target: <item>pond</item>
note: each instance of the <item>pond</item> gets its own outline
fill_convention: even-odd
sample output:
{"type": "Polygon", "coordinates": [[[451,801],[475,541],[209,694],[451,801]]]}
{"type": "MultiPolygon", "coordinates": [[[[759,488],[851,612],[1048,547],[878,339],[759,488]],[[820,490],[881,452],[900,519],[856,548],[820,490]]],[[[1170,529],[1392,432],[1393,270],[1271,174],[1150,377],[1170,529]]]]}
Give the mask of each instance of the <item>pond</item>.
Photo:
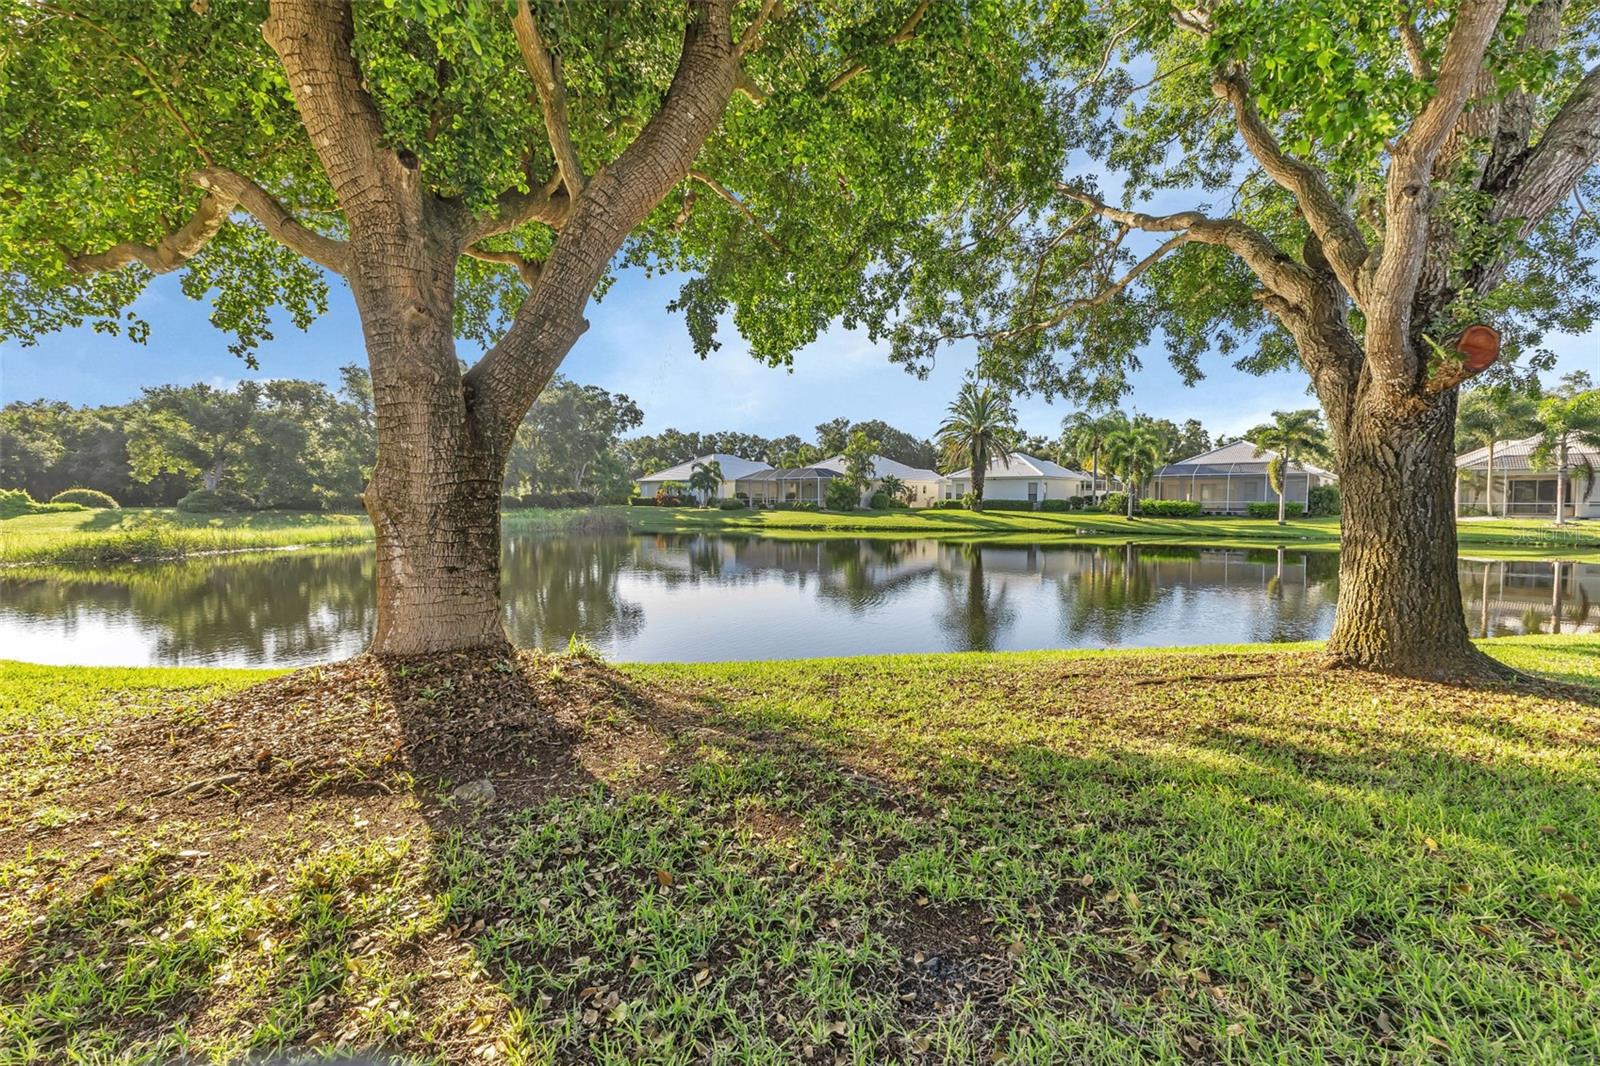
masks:
{"type": "MultiPolygon", "coordinates": [[[[1303,640],[1325,637],[1331,628],[1338,586],[1336,553],[1295,549],[1223,550],[1196,546],[857,539],[794,540],[704,535],[557,537],[512,535],[505,545],[505,613],[508,632],[520,646],[562,647],[575,635],[618,661],[695,661],[943,651],[1129,647],[1303,640]]],[[[364,647],[375,621],[371,548],[343,548],[221,556],[95,572],[0,570],[0,657],[58,664],[296,666],[353,655],[364,647]]],[[[1491,562],[1462,559],[1458,570],[1473,634],[1600,631],[1600,565],[1533,561],[1491,562]]]]}

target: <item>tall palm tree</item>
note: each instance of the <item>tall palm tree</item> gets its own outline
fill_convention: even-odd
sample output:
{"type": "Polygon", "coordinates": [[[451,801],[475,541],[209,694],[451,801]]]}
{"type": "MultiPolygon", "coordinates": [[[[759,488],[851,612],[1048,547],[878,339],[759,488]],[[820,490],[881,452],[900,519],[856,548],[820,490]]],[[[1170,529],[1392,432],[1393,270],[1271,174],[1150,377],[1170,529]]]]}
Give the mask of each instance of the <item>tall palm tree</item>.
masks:
{"type": "Polygon", "coordinates": [[[1065,435],[1063,443],[1073,452],[1079,462],[1088,464],[1092,477],[1092,494],[1099,496],[1099,482],[1102,472],[1102,459],[1106,437],[1120,425],[1127,421],[1119,415],[1093,415],[1087,412],[1079,412],[1064,422],[1065,435]]]}
{"type": "Polygon", "coordinates": [[[982,510],[984,478],[989,463],[995,459],[1010,460],[1016,435],[1016,414],[1007,397],[994,387],[970,381],[963,385],[956,399],[948,407],[948,415],[939,427],[936,437],[947,466],[954,468],[964,460],[970,462],[972,486],[976,510],[982,510]]]}
{"type": "Polygon", "coordinates": [[[712,460],[708,462],[697,462],[693,465],[688,482],[689,489],[700,495],[701,507],[707,506],[714,498],[724,478],[718,461],[712,460]]]}
{"type": "Polygon", "coordinates": [[[1127,423],[1110,431],[1103,442],[1103,451],[1110,470],[1123,482],[1127,492],[1127,518],[1135,518],[1135,505],[1140,485],[1162,465],[1166,457],[1164,443],[1158,432],[1148,424],[1127,423]]]}
{"type": "Polygon", "coordinates": [[[1286,480],[1291,464],[1300,459],[1325,457],[1328,453],[1327,436],[1318,411],[1314,409],[1292,411],[1273,411],[1273,423],[1256,427],[1244,435],[1255,446],[1257,456],[1269,451],[1276,454],[1269,468],[1269,479],[1279,499],[1278,525],[1286,525],[1286,480]]]}
{"type": "MultiPolygon", "coordinates": [[[[1487,448],[1487,470],[1485,490],[1486,512],[1493,517],[1493,477],[1496,444],[1500,441],[1525,436],[1537,429],[1535,401],[1529,395],[1503,388],[1477,388],[1462,394],[1457,416],[1456,435],[1458,451],[1483,446],[1487,448]]],[[[1504,516],[1507,493],[1502,493],[1502,516],[1504,516]]]]}
{"type": "MultiPolygon", "coordinates": [[[[1541,427],[1539,440],[1531,456],[1534,465],[1540,469],[1555,468],[1557,473],[1556,504],[1556,525],[1564,525],[1565,489],[1571,466],[1570,450],[1574,445],[1600,448],[1600,389],[1588,389],[1548,397],[1537,406],[1538,420],[1541,427]]],[[[1593,489],[1595,474],[1592,465],[1586,463],[1588,485],[1585,495],[1593,489]]]]}

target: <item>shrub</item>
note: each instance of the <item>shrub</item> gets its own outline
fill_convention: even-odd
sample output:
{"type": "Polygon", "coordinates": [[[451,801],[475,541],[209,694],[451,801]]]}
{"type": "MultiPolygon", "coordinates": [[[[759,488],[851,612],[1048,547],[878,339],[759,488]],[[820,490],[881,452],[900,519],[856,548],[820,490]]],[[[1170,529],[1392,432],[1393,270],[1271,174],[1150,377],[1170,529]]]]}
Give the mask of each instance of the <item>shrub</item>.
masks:
{"type": "Polygon", "coordinates": [[[77,487],[64,490],[52,497],[50,503],[75,503],[91,509],[119,509],[119,503],[107,493],[87,488],[77,487]]]}
{"type": "Polygon", "coordinates": [[[627,501],[630,506],[656,506],[656,501],[654,497],[634,496],[627,501]]]}
{"type": "Polygon", "coordinates": [[[503,494],[500,498],[500,506],[502,511],[522,508],[524,505],[521,498],[513,494],[503,494]]]}
{"type": "MultiPolygon", "coordinates": [[[[1275,501],[1259,501],[1246,503],[1246,516],[1253,519],[1277,519],[1279,504],[1275,501]]],[[[1304,506],[1298,502],[1290,501],[1285,503],[1285,517],[1299,517],[1304,510],[1304,506]]]]}
{"type": "Polygon", "coordinates": [[[176,509],[188,513],[222,513],[230,510],[218,492],[203,488],[191,491],[177,502],[176,509]]]}
{"type": "Polygon", "coordinates": [[[929,509],[946,510],[958,510],[967,509],[966,501],[959,499],[938,499],[929,504],[929,509]]]}
{"type": "Polygon", "coordinates": [[[59,502],[41,503],[33,500],[29,493],[22,489],[0,489],[0,519],[11,518],[31,514],[82,511],[88,509],[81,504],[74,502],[59,502]]]}
{"type": "Polygon", "coordinates": [[[1194,517],[1200,514],[1200,505],[1197,501],[1158,499],[1141,499],[1138,503],[1139,512],[1150,516],[1169,517],[1194,517]]]}
{"type": "Polygon", "coordinates": [[[1033,502],[1026,500],[996,499],[986,499],[983,504],[983,509],[993,511],[1033,511],[1035,507],[1033,502]]]}
{"type": "Polygon", "coordinates": [[[747,505],[743,500],[736,498],[728,498],[720,501],[717,506],[719,510],[729,511],[745,509],[747,505]]]}
{"type": "Polygon", "coordinates": [[[829,482],[825,490],[824,497],[826,505],[829,510],[842,511],[852,511],[858,506],[860,494],[854,486],[842,479],[836,479],[829,482]]]}
{"type": "Polygon", "coordinates": [[[1103,496],[1098,506],[1101,513],[1116,514],[1126,514],[1127,508],[1127,492],[1109,492],[1103,496]]]}
{"type": "Polygon", "coordinates": [[[1341,512],[1341,502],[1337,485],[1321,485],[1313,487],[1309,490],[1309,505],[1306,512],[1312,516],[1338,516],[1341,512]]]}
{"type": "Polygon", "coordinates": [[[1039,505],[1039,510],[1045,512],[1065,512],[1081,505],[1081,498],[1077,497],[1066,499],[1055,498],[1042,500],[1039,505]]]}
{"type": "Polygon", "coordinates": [[[783,501],[773,505],[774,509],[810,512],[816,512],[820,510],[817,504],[812,501],[783,501]]]}
{"type": "Polygon", "coordinates": [[[191,492],[178,501],[175,508],[186,513],[200,513],[204,514],[242,511],[255,509],[255,501],[246,494],[232,490],[210,490],[202,488],[191,492]]]}
{"type": "Polygon", "coordinates": [[[973,491],[969,490],[962,495],[961,500],[963,507],[968,510],[981,510],[983,502],[977,494],[973,491]]]}
{"type": "Polygon", "coordinates": [[[888,510],[893,506],[893,502],[890,498],[888,494],[882,491],[877,491],[872,494],[869,501],[869,507],[873,510],[888,510]]]}
{"type": "Polygon", "coordinates": [[[564,490],[556,495],[561,507],[570,508],[588,507],[596,504],[596,495],[586,490],[564,490]]]}

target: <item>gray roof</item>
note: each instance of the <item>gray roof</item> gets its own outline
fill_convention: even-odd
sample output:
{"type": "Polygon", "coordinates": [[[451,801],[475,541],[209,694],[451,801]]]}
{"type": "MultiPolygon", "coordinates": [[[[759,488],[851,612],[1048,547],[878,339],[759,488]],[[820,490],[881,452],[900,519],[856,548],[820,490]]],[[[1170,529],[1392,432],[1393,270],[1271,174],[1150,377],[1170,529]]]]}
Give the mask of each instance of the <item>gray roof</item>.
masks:
{"type": "MultiPolygon", "coordinates": [[[[985,480],[997,480],[1009,478],[1025,479],[1052,478],[1074,479],[1085,481],[1091,480],[1090,475],[1068,468],[1049,460],[1014,451],[1008,459],[992,458],[986,469],[985,480]]],[[[967,479],[971,477],[971,466],[944,476],[950,479],[967,479]]]]}
{"type": "Polygon", "coordinates": [[[844,477],[844,473],[827,467],[814,466],[797,468],[763,468],[742,476],[736,480],[747,481],[828,480],[844,477]]]}
{"type": "Polygon", "coordinates": [[[675,481],[687,481],[696,465],[715,461],[719,466],[724,480],[733,480],[767,468],[767,464],[725,453],[714,453],[697,457],[664,470],[648,474],[638,479],[642,482],[675,481]]]}
{"type": "MultiPolygon", "coordinates": [[[[1540,435],[1536,434],[1522,439],[1497,442],[1494,447],[1494,470],[1499,471],[1523,471],[1554,468],[1542,468],[1535,465],[1532,456],[1539,443],[1540,435]]],[[[1600,467],[1600,449],[1574,442],[1568,446],[1569,465],[1579,465],[1586,461],[1600,467]]],[[[1462,454],[1456,460],[1457,469],[1487,470],[1489,448],[1485,446],[1462,454]]]]}
{"type": "MultiPolygon", "coordinates": [[[[1265,475],[1273,457],[1270,452],[1258,451],[1256,444],[1241,440],[1163,467],[1155,473],[1155,477],[1189,478],[1193,477],[1265,475]]],[[[1329,478],[1334,476],[1331,472],[1311,464],[1295,460],[1289,464],[1291,472],[1312,474],[1329,478]]]]}

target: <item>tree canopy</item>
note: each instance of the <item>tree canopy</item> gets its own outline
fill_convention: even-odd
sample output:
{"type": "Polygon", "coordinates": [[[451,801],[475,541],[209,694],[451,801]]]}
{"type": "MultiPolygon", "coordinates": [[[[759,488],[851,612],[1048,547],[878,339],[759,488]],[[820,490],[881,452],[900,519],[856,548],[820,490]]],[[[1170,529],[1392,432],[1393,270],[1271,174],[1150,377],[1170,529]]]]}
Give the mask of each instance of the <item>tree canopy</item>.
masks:
{"type": "MultiPolygon", "coordinates": [[[[0,20],[9,28],[0,101],[0,265],[10,280],[0,301],[0,336],[24,340],[79,323],[144,339],[149,327],[132,303],[154,274],[181,270],[188,295],[212,300],[211,320],[248,359],[272,336],[275,306],[300,327],[327,309],[328,273],[348,271],[347,216],[264,28],[266,3],[123,3],[118,0],[0,0],[0,20]]],[[[693,271],[677,302],[702,353],[716,347],[717,319],[728,312],[759,358],[780,363],[840,315],[858,316],[874,248],[911,223],[959,209],[962,188],[984,170],[1045,171],[1059,149],[1042,120],[1058,46],[1020,0],[793,6],[744,0],[729,18],[741,58],[735,95],[679,189],[647,214],[619,260],[655,270],[693,271]]],[[[679,63],[694,5],[393,1],[355,6],[352,49],[380,126],[375,136],[477,235],[457,267],[456,334],[486,348],[504,333],[585,181],[618,159],[652,121],[679,63]]]]}

